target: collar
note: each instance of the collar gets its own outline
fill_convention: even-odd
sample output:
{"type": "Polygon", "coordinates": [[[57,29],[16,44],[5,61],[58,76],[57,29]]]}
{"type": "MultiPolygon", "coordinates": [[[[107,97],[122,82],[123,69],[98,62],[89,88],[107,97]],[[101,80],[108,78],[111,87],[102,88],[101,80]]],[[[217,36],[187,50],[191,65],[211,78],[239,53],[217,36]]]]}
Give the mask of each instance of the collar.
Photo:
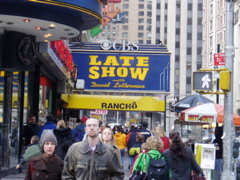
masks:
{"type": "MultiPolygon", "coordinates": [[[[96,153],[103,154],[106,150],[106,148],[103,143],[99,140],[98,144],[97,145],[94,153],[96,153]]],[[[86,138],[83,142],[82,140],[83,145],[82,143],[82,152],[85,153],[91,152],[91,150],[89,146],[88,140],[86,138]]]]}

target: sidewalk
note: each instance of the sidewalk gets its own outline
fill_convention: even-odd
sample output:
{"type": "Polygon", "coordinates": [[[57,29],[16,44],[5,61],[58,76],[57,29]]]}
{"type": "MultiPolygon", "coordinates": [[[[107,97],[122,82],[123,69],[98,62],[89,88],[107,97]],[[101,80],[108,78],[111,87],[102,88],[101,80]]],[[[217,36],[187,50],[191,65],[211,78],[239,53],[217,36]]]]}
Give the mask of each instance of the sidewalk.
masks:
{"type": "MultiPolygon", "coordinates": [[[[1,180],[23,180],[25,178],[25,174],[26,170],[24,169],[23,168],[23,173],[19,173],[15,175],[9,175],[5,177],[1,178],[1,180]]],[[[128,180],[130,175],[128,167],[128,156],[127,152],[125,152],[124,161],[124,170],[123,168],[125,175],[124,180],[128,180]]]]}

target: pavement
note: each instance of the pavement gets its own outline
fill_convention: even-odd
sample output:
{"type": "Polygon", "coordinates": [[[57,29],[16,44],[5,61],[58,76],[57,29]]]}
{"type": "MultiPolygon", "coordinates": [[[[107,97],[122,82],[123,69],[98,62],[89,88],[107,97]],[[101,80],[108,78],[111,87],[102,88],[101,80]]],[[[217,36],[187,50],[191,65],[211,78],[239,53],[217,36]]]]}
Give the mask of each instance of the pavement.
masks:
{"type": "MultiPolygon", "coordinates": [[[[20,173],[13,175],[14,174],[6,176],[0,179],[3,180],[22,180],[26,177],[25,176],[26,169],[23,169],[22,172],[24,173],[20,173]]],[[[124,180],[128,180],[130,175],[128,167],[128,156],[127,152],[125,152],[124,161],[124,170],[123,168],[125,175],[124,180]]]]}

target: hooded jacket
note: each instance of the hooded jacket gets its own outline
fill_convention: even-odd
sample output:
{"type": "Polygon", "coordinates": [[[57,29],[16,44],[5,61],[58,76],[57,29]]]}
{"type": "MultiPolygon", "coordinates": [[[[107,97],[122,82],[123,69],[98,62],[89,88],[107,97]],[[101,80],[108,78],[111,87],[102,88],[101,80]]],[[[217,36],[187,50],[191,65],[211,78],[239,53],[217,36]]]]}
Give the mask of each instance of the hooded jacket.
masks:
{"type": "Polygon", "coordinates": [[[126,135],[120,132],[119,132],[114,135],[117,147],[121,149],[125,149],[127,145],[126,142],[126,135]]]}
{"type": "Polygon", "coordinates": [[[56,153],[63,161],[64,159],[66,154],[69,148],[75,141],[72,135],[71,129],[69,128],[61,128],[59,129],[55,129],[53,132],[57,140],[58,145],[57,146],[56,153]]]}
{"type": "Polygon", "coordinates": [[[100,141],[99,142],[94,153],[92,154],[89,147],[88,140],[83,140],[85,141],[75,143],[70,147],[68,151],[64,160],[64,166],[62,176],[62,180],[71,180],[69,179],[76,180],[76,179],[83,180],[103,180],[107,179],[122,180],[124,179],[124,173],[121,168],[121,166],[116,153],[112,146],[105,144],[100,141]]]}

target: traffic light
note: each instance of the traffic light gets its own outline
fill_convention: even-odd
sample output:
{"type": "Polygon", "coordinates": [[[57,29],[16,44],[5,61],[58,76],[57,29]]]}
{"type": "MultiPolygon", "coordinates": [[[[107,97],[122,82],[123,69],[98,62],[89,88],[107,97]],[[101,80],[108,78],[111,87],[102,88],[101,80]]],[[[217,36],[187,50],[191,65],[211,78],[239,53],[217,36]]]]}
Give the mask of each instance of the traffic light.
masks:
{"type": "Polygon", "coordinates": [[[233,157],[236,158],[239,156],[239,150],[240,142],[238,140],[234,139],[233,142],[233,157]]]}
{"type": "Polygon", "coordinates": [[[198,91],[212,91],[212,82],[213,84],[212,72],[193,72],[193,90],[198,91]]]}
{"type": "Polygon", "coordinates": [[[230,71],[226,70],[227,71],[221,71],[220,73],[219,88],[224,91],[230,91],[231,87],[231,75],[230,71]]]}

